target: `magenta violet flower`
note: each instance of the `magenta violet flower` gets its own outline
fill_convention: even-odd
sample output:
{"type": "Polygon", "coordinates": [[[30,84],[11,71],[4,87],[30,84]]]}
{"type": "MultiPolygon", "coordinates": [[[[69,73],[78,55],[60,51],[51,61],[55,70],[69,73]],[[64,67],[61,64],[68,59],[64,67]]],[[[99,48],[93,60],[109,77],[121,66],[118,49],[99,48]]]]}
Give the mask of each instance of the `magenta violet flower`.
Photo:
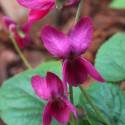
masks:
{"type": "Polygon", "coordinates": [[[33,88],[35,92],[38,97],[47,101],[49,101],[48,102],[45,107],[43,112],[42,121],[42,125],[50,125],[51,123],[52,118],[55,118],[59,123],[63,124],[68,122],[70,118],[70,113],[72,112],[77,119],[77,113],[76,109],[68,100],[64,95],[64,90],[62,81],[58,78],[58,76],[53,73],[49,72],[47,72],[47,76],[46,77],[42,77],[38,75],[33,76],[31,81],[32,85],[32,89],[33,88]]]}
{"type": "MultiPolygon", "coordinates": [[[[49,13],[56,5],[56,0],[17,0],[18,3],[23,6],[29,9],[30,10],[29,12],[28,21],[34,23],[32,22],[36,22],[36,21],[41,19],[49,13]]],[[[68,2],[64,2],[64,6],[68,6],[73,5],[77,3],[78,3],[79,0],[63,0],[68,2]]]]}
{"type": "Polygon", "coordinates": [[[25,24],[22,26],[17,25],[15,21],[13,21],[10,17],[4,16],[3,18],[3,22],[8,30],[9,30],[9,32],[13,33],[14,38],[20,48],[23,48],[29,45],[30,41],[29,32],[30,28],[30,24],[25,24]]]}
{"type": "Polygon", "coordinates": [[[88,17],[84,17],[67,33],[69,34],[65,34],[59,31],[53,27],[49,26],[48,25],[44,27],[41,33],[41,37],[45,47],[53,56],[63,59],[63,77],[64,83],[68,82],[70,85],[77,86],[80,84],[82,84],[87,78],[88,74],[92,76],[95,79],[101,82],[103,82],[105,81],[91,63],[81,56],[81,54],[85,52],[88,47],[89,46],[92,39],[93,33],[93,27],[91,19],[88,17]]]}

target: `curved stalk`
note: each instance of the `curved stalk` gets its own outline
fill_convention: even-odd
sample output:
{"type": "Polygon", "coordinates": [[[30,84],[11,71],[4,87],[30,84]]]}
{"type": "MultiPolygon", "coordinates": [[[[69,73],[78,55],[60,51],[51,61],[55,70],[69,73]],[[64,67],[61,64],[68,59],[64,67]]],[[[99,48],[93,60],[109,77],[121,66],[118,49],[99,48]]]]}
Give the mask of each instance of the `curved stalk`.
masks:
{"type": "Polygon", "coordinates": [[[27,68],[30,69],[32,69],[32,67],[28,61],[27,60],[23,53],[22,53],[15,40],[12,33],[11,35],[10,33],[10,37],[14,46],[14,47],[22,60],[27,68]]]}
{"type": "Polygon", "coordinates": [[[80,0],[80,2],[78,6],[78,9],[77,10],[75,19],[74,23],[75,25],[78,21],[81,13],[81,9],[83,4],[83,0],[80,0]]]}
{"type": "MultiPolygon", "coordinates": [[[[79,19],[82,5],[82,1],[84,0],[80,0],[80,2],[78,6],[78,7],[75,18],[74,25],[76,24],[79,19]]],[[[70,100],[72,103],[73,104],[74,104],[73,91],[73,87],[69,85],[69,90],[70,96],[70,100]]],[[[76,120],[72,115],[71,120],[73,124],[73,125],[77,125],[77,121],[76,120]]],[[[70,125],[70,123],[67,124],[70,125]]]]}

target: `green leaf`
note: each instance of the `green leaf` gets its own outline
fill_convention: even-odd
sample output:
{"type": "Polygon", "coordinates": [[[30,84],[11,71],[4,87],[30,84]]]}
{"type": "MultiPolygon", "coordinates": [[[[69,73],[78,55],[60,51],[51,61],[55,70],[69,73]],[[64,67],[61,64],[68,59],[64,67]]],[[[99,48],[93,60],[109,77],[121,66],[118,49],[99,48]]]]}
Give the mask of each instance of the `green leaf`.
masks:
{"type": "Polygon", "coordinates": [[[118,33],[114,35],[102,45],[97,54],[96,58],[95,65],[97,69],[101,74],[107,81],[117,82],[121,81],[125,79],[125,54],[124,56],[125,52],[125,34],[123,33],[118,33]]]}
{"type": "Polygon", "coordinates": [[[38,73],[43,76],[46,76],[46,74],[49,70],[49,72],[53,72],[59,76],[61,79],[62,75],[62,70],[61,72],[62,67],[61,62],[57,61],[51,61],[43,63],[35,69],[35,73],[38,73]]]}
{"type": "Polygon", "coordinates": [[[125,8],[125,1],[123,0],[114,0],[110,3],[109,7],[117,9],[120,9],[125,8]]]}
{"type": "MultiPolygon", "coordinates": [[[[35,74],[39,74],[43,76],[45,76],[46,72],[48,71],[52,71],[59,75],[61,74],[61,64],[58,62],[48,62],[50,63],[45,63],[38,67],[37,69],[33,70],[29,70],[14,77],[4,82],[2,87],[0,89],[0,116],[4,121],[7,125],[41,125],[42,121],[42,113],[45,102],[39,99],[34,93],[32,89],[30,81],[31,77],[35,74]]],[[[54,122],[53,125],[58,124],[54,122]]]]}
{"type": "MultiPolygon", "coordinates": [[[[95,83],[87,90],[86,91],[89,95],[91,99],[91,100],[96,107],[101,111],[103,116],[112,124],[110,125],[125,125],[125,93],[117,86],[110,83],[101,84],[99,83],[95,83]]],[[[89,103],[87,102],[83,96],[82,94],[81,97],[79,101],[79,105],[85,110],[86,110],[87,114],[88,114],[90,119],[94,120],[96,124],[94,125],[100,124],[98,125],[102,125],[104,124],[99,121],[98,122],[98,117],[94,111],[91,107],[89,103]]]]}
{"type": "Polygon", "coordinates": [[[78,123],[78,125],[90,125],[88,121],[86,120],[79,120],[78,123]]]}

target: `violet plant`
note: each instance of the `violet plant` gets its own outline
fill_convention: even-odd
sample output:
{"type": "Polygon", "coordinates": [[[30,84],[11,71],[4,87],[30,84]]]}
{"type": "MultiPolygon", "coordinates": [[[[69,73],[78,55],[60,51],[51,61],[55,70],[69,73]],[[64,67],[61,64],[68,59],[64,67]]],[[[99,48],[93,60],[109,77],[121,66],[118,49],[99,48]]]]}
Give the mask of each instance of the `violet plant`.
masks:
{"type": "Polygon", "coordinates": [[[50,125],[52,118],[54,117],[58,122],[63,124],[68,122],[70,118],[70,112],[73,112],[75,117],[77,118],[77,111],[75,107],[68,101],[67,97],[65,97],[64,91],[64,87],[62,82],[54,73],[48,72],[46,78],[41,77],[37,75],[32,77],[32,86],[35,92],[41,99],[48,100],[48,102],[44,109],[43,114],[42,125],[50,125]]]}
{"type": "Polygon", "coordinates": [[[19,3],[20,4],[25,7],[29,9],[28,22],[33,23],[41,19],[49,13],[49,11],[50,11],[54,8],[56,7],[56,2],[60,4],[65,7],[66,6],[71,6],[79,2],[79,0],[68,0],[67,2],[67,0],[63,2],[63,0],[29,0],[31,1],[23,0],[17,0],[19,3]]]}
{"type": "Polygon", "coordinates": [[[87,80],[87,77],[89,73],[92,77],[101,82],[104,82],[104,80],[101,76],[96,70],[91,63],[84,58],[83,59],[80,55],[85,52],[91,42],[91,41],[93,34],[93,28],[91,19],[87,17],[84,17],[74,26],[72,28],[68,33],[67,35],[50,26],[45,26],[42,30],[41,35],[45,48],[55,57],[62,59],[63,66],[62,69],[64,83],[68,83],[73,86],[77,86],[80,84],[81,84],[87,80]]]}
{"type": "MultiPolygon", "coordinates": [[[[124,125],[125,111],[117,110],[120,109],[116,107],[117,111],[113,106],[119,102],[114,101],[114,99],[118,100],[122,99],[123,100],[125,96],[124,92],[123,92],[117,87],[108,83],[110,78],[107,78],[107,71],[102,71],[103,65],[111,67],[110,63],[106,63],[104,62],[111,59],[107,58],[101,58],[104,64],[100,66],[100,57],[97,53],[96,66],[99,70],[96,69],[89,61],[82,56],[90,45],[92,41],[93,33],[93,28],[92,19],[89,17],[83,17],[79,20],[81,5],[83,1],[75,0],[33,0],[17,0],[18,3],[25,7],[29,9],[29,13],[27,22],[23,26],[19,27],[15,22],[8,17],[3,17],[3,20],[11,36],[11,38],[16,49],[25,64],[29,70],[14,77],[6,82],[0,89],[0,116],[4,121],[8,125],[28,125],[26,124],[35,125],[56,125],[60,124],[75,125],[124,125]],[[37,68],[33,69],[21,51],[22,47],[27,47],[30,43],[30,30],[35,21],[36,22],[41,19],[49,13],[52,9],[56,7],[59,9],[72,6],[78,4],[78,9],[75,20],[74,19],[74,24],[68,33],[66,34],[49,25],[44,26],[41,30],[41,39],[44,46],[54,57],[59,59],[59,62],[47,62],[41,65],[37,68]],[[86,90],[85,91],[82,85],[87,79],[88,75],[101,83],[93,84],[94,88],[86,90]],[[108,112],[112,109],[114,112],[118,112],[119,115],[108,112]],[[77,98],[80,98],[78,102],[76,103],[77,98]],[[112,100],[113,104],[108,102],[112,100]],[[116,123],[115,120],[119,120],[116,123]],[[77,94],[79,97],[76,96],[76,92],[77,94]],[[117,93],[119,96],[116,97],[117,93]],[[99,71],[102,73],[100,75],[99,71]],[[59,78],[61,76],[62,80],[59,78]],[[105,102],[105,98],[107,99],[105,102]]],[[[125,101],[118,107],[124,107],[125,101]]],[[[103,54],[109,51],[108,49],[100,53],[103,54]]],[[[123,35],[117,35],[118,37],[123,38],[123,35]]],[[[125,37],[121,40],[124,41],[125,37]]],[[[104,55],[101,57],[105,57],[104,55]]]]}
{"type": "Polygon", "coordinates": [[[31,23],[27,23],[22,26],[20,26],[17,24],[15,24],[17,23],[10,18],[11,17],[4,16],[2,19],[3,24],[4,24],[7,29],[9,33],[9,35],[15,48],[23,61],[27,68],[31,69],[31,67],[24,55],[22,53],[20,49],[22,49],[28,46],[29,46],[30,42],[30,33],[31,23]]]}
{"type": "Polygon", "coordinates": [[[8,30],[9,31],[12,33],[13,33],[14,36],[13,36],[17,43],[20,48],[23,48],[29,45],[30,43],[30,38],[29,34],[30,28],[30,24],[24,24],[24,25],[20,27],[16,24],[17,23],[8,17],[6,16],[4,17],[3,18],[3,22],[8,30]]]}

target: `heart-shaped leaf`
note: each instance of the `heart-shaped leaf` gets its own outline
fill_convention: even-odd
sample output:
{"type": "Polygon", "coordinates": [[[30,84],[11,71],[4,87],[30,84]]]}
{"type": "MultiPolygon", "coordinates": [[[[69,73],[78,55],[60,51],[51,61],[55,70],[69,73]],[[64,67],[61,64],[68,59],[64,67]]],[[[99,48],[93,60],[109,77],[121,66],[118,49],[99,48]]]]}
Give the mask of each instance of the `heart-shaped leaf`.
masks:
{"type": "MultiPolygon", "coordinates": [[[[86,91],[87,93],[90,97],[92,102],[99,110],[105,119],[107,119],[111,125],[125,125],[125,93],[117,86],[110,83],[101,84],[97,83],[95,83],[86,91]]],[[[97,124],[102,125],[104,124],[100,122],[98,118],[99,118],[94,111],[86,99],[85,99],[82,94],[81,97],[79,101],[79,103],[81,106],[87,113],[90,119],[94,120],[97,124]]]]}
{"type": "Polygon", "coordinates": [[[99,50],[96,57],[95,65],[97,69],[107,81],[117,82],[123,80],[125,80],[125,54],[124,56],[125,50],[125,34],[123,33],[118,33],[114,35],[110,38],[110,39],[106,41],[99,50]]]}
{"type": "MultiPolygon", "coordinates": [[[[4,121],[7,125],[29,125],[27,124],[34,125],[41,125],[42,123],[42,113],[45,102],[44,102],[37,97],[34,93],[32,89],[30,81],[31,81],[31,77],[36,74],[41,74],[39,75],[45,76],[45,75],[47,71],[51,71],[59,75],[61,74],[61,64],[58,62],[48,62],[50,63],[45,63],[40,66],[34,70],[29,70],[14,77],[4,82],[2,87],[0,89],[0,116],[4,121]]],[[[57,124],[54,120],[54,122],[53,125],[57,124]]]]}

